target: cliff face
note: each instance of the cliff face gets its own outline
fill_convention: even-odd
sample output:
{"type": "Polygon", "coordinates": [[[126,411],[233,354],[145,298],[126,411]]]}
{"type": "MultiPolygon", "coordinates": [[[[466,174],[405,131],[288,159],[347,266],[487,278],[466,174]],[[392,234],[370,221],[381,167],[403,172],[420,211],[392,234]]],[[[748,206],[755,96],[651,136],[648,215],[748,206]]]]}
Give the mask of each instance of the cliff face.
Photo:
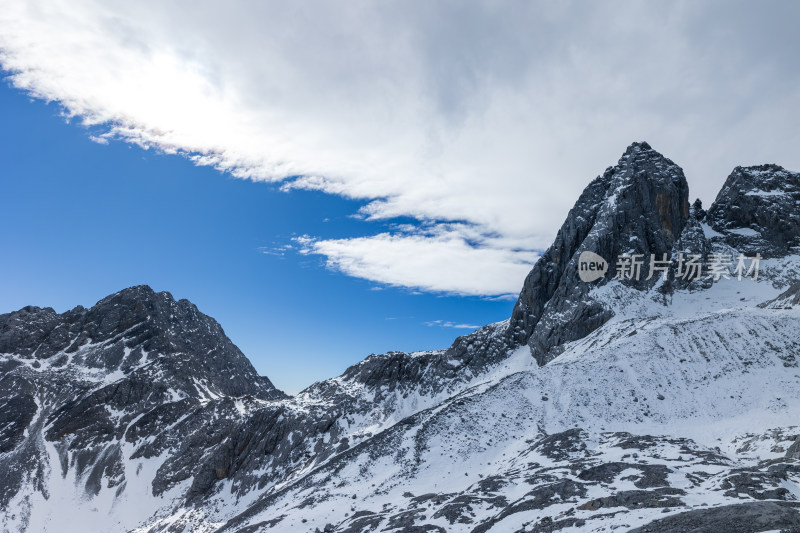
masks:
{"type": "MultiPolygon", "coordinates": [[[[646,143],[633,143],[623,154],[617,165],[608,169],[585,189],[559,231],[553,244],[538,261],[525,281],[511,318],[509,333],[516,342],[529,345],[540,364],[544,364],[557,355],[562,344],[583,337],[606,322],[613,315],[610,310],[588,296],[591,286],[578,278],[578,258],[583,251],[593,252],[609,262],[610,266],[601,284],[613,278],[615,262],[621,254],[642,254],[647,261],[652,253],[659,259],[670,252],[681,235],[689,217],[688,187],[682,169],[654,150],[646,143]]],[[[640,289],[650,288],[658,279],[645,280],[641,279],[626,282],[640,289]]]]}
{"type": "Polygon", "coordinates": [[[790,252],[791,248],[800,245],[800,174],[788,171],[777,165],[762,165],[747,167],[736,167],[725,183],[707,214],[707,222],[716,233],[715,240],[722,242],[748,255],[759,254],[764,257],[781,257],[790,252]]]}
{"type": "MultiPolygon", "coordinates": [[[[76,471],[82,479],[81,484],[88,494],[98,494],[104,486],[125,490],[127,456],[122,452],[127,442],[139,444],[134,456],[152,457],[181,441],[179,433],[167,431],[176,424],[194,427],[211,424],[216,417],[235,414],[234,397],[247,404],[286,397],[267,378],[259,376],[245,356],[225,335],[219,324],[185,300],[175,301],[169,293],[156,293],[147,286],[136,286],[108,296],[89,309],[78,307],[60,315],[50,308],[29,307],[0,316],[0,380],[0,466],[7,473],[0,481],[0,505],[7,506],[27,482],[45,488],[52,459],[46,443],[52,443],[65,471],[76,471]]],[[[171,486],[175,477],[191,475],[200,457],[221,439],[226,424],[219,424],[184,452],[187,464],[182,470],[164,471],[154,477],[152,491],[159,493],[171,486]]]]}

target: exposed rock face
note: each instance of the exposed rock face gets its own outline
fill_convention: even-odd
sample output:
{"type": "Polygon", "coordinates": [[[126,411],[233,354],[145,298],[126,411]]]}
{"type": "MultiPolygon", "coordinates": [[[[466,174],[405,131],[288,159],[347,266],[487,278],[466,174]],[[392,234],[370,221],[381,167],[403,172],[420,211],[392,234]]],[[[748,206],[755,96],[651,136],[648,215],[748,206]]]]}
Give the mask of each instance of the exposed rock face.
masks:
{"type": "MultiPolygon", "coordinates": [[[[237,409],[230,397],[247,403],[286,397],[267,378],[259,376],[245,356],[225,335],[219,324],[185,300],[175,301],[168,292],[156,293],[146,286],[136,286],[106,297],[90,309],[79,307],[60,315],[50,308],[26,307],[16,312],[0,315],[0,353],[11,355],[0,359],[0,405],[4,406],[0,418],[0,468],[10,473],[0,481],[0,503],[6,506],[25,479],[31,477],[44,484],[42,465],[49,462],[41,439],[54,443],[65,463],[64,468],[74,467],[85,476],[84,482],[87,493],[98,494],[103,477],[108,487],[122,487],[126,481],[121,447],[126,442],[143,445],[133,456],[153,457],[175,444],[187,428],[209,424],[214,418],[232,418],[237,409]]],[[[190,476],[207,450],[224,436],[224,424],[216,423],[217,434],[206,434],[201,445],[197,442],[184,453],[187,469],[162,472],[154,481],[153,489],[157,494],[173,485],[175,475],[190,476]]]]}
{"type": "MultiPolygon", "coordinates": [[[[616,166],[608,169],[585,189],[556,236],[555,242],[538,261],[525,281],[511,318],[509,333],[516,342],[529,345],[540,364],[544,364],[558,354],[558,347],[564,343],[581,338],[600,326],[612,316],[612,312],[587,295],[592,286],[579,280],[577,260],[581,252],[588,250],[601,256],[612,265],[601,283],[614,277],[616,259],[622,254],[641,254],[646,262],[653,253],[658,260],[671,252],[689,217],[688,186],[681,168],[654,150],[646,143],[634,143],[625,152],[616,166]]],[[[625,282],[645,290],[657,282],[657,275],[650,280],[642,279],[625,282]]]]}
{"type": "Polygon", "coordinates": [[[0,315],[0,353],[13,353],[35,365],[46,363],[56,369],[70,364],[86,369],[131,374],[146,363],[154,363],[172,385],[185,391],[194,390],[196,382],[202,382],[218,393],[233,396],[249,395],[263,399],[283,397],[266,377],[259,377],[246,357],[225,335],[219,324],[213,319],[199,312],[195,305],[186,300],[175,301],[168,292],[156,293],[146,285],[129,288],[105,298],[88,310],[80,306],[63,314],[58,314],[51,308],[26,307],[16,312],[0,315]]]}
{"type": "Polygon", "coordinates": [[[373,355],[347,369],[341,377],[364,385],[370,389],[382,389],[390,393],[396,390],[402,392],[410,386],[436,393],[449,383],[461,380],[465,374],[477,374],[507,358],[509,350],[515,346],[506,339],[507,320],[502,322],[483,326],[474,332],[457,338],[451,347],[446,350],[428,352],[428,357],[412,357],[402,352],[391,352],[380,355],[373,355]]]}
{"type": "Polygon", "coordinates": [[[758,307],[776,309],[790,309],[797,306],[800,306],[800,281],[792,285],[785,291],[778,296],[778,297],[759,305],[758,307]]]}
{"type": "Polygon", "coordinates": [[[788,448],[785,457],[788,459],[796,459],[800,460],[800,436],[798,436],[794,443],[788,448]]]}
{"type": "Polygon", "coordinates": [[[755,502],[719,507],[711,509],[698,509],[655,521],[645,526],[630,530],[630,533],[665,533],[704,532],[749,533],[757,531],[784,531],[790,533],[797,531],[800,526],[800,506],[785,503],[767,502],[755,502]]]}
{"type": "Polygon", "coordinates": [[[788,171],[777,165],[762,165],[747,167],[735,167],[708,212],[707,222],[716,231],[723,235],[717,239],[748,255],[760,253],[762,257],[779,257],[787,254],[792,247],[800,246],[800,173],[788,171]]]}
{"type": "Polygon", "coordinates": [[[710,278],[692,279],[686,279],[677,275],[678,271],[681,266],[679,257],[683,256],[686,260],[692,256],[698,256],[704,260],[712,251],[712,247],[703,230],[702,223],[706,214],[699,199],[690,207],[690,215],[679,238],[675,243],[671,252],[671,258],[672,262],[667,282],[662,289],[662,292],[670,292],[681,289],[696,290],[709,289],[713,283],[710,278]]]}

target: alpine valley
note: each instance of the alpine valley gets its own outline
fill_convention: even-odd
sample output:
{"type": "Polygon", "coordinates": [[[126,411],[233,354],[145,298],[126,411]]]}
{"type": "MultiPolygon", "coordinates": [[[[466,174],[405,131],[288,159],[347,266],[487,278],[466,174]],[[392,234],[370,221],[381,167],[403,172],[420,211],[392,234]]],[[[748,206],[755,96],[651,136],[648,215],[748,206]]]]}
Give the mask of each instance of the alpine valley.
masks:
{"type": "Polygon", "coordinates": [[[139,285],[106,297],[89,310],[79,306],[60,315],[50,308],[28,307],[0,316],[0,529],[5,532],[171,532],[573,532],[800,532],[800,175],[774,165],[735,168],[708,210],[691,201],[682,169],[643,142],[630,145],[617,164],[587,185],[554,240],[529,273],[510,318],[458,338],[448,350],[372,355],[337,376],[289,397],[262,378],[216,323],[190,303],[139,285]],[[623,253],[668,258],[667,275],[615,280],[615,261],[623,253]],[[732,258],[730,275],[690,280],[681,278],[681,254],[732,258]],[[588,250],[611,263],[603,278],[590,283],[580,281],[578,258],[588,250]],[[738,255],[761,256],[757,279],[752,271],[739,279],[733,270],[738,255]]]}

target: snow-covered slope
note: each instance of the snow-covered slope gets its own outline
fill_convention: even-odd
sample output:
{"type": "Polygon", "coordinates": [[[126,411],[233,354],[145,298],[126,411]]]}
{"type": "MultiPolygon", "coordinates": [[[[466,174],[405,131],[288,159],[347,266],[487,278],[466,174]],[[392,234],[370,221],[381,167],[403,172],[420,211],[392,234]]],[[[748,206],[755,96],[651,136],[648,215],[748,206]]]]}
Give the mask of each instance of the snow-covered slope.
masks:
{"type": "Polygon", "coordinates": [[[798,297],[800,235],[789,224],[776,231],[774,213],[793,221],[800,203],[798,175],[774,166],[736,168],[707,215],[699,202],[690,207],[682,170],[644,143],[634,143],[617,164],[587,187],[554,243],[529,275],[511,318],[459,338],[448,350],[372,355],[338,377],[316,384],[294,397],[284,396],[256,374],[216,324],[191,306],[141,288],[130,289],[67,316],[33,308],[0,317],[0,469],[8,473],[0,485],[2,527],[9,531],[86,531],[87,522],[97,531],[175,532],[338,531],[652,531],[794,531],[800,527],[800,304],[798,297]],[[613,253],[751,254],[764,249],[758,278],[680,281],[674,260],[666,279],[614,280],[613,266],[603,279],[590,284],[577,279],[577,257],[587,249],[613,261],[613,253]],[[739,208],[746,196],[751,214],[739,208]]]}
{"type": "MultiPolygon", "coordinates": [[[[770,501],[779,527],[784,515],[796,521],[792,503],[800,499],[800,463],[783,457],[800,432],[800,338],[796,333],[800,320],[800,308],[759,309],[754,295],[779,293],[766,279],[748,286],[729,279],[702,293],[674,293],[672,307],[653,300],[652,295],[616,284],[605,285],[597,296],[618,302],[620,313],[596,332],[565,347],[564,353],[542,368],[535,364],[526,345],[515,350],[503,364],[447,399],[436,398],[424,405],[420,396],[415,397],[419,411],[395,424],[356,420],[349,428],[362,427],[368,436],[274,490],[238,502],[225,484],[205,508],[181,511],[177,524],[199,531],[246,531],[245,524],[288,531],[367,531],[424,526],[433,531],[545,531],[557,524],[565,530],[608,531],[618,527],[631,528],[698,508],[735,506],[711,519],[740,522],[745,515],[764,513],[763,502],[770,501]],[[753,507],[734,507],[750,501],[753,507]]],[[[156,531],[167,522],[156,522],[141,531],[156,531]]]]}

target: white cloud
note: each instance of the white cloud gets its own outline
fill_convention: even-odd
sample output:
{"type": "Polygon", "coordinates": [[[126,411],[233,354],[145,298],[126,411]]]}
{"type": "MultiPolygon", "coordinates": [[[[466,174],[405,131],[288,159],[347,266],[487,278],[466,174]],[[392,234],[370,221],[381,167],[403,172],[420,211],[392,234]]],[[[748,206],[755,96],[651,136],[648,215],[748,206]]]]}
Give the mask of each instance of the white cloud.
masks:
{"type": "Polygon", "coordinates": [[[795,66],[799,38],[794,27],[800,7],[794,3],[679,2],[675,3],[609,2],[470,2],[349,2],[345,3],[231,2],[14,1],[0,0],[0,62],[16,86],[38,97],[60,102],[70,114],[105,129],[94,141],[117,139],[186,156],[243,178],[280,182],[287,188],[311,188],[369,201],[361,215],[377,220],[407,215],[427,222],[464,221],[484,238],[459,244],[459,237],[401,232],[393,236],[315,242],[314,250],[328,255],[329,262],[346,273],[427,290],[490,294],[511,290],[505,281],[483,283],[484,289],[460,275],[437,282],[418,256],[439,247],[450,250],[477,275],[504,280],[530,260],[532,250],[546,247],[585,183],[615,161],[630,141],[645,139],[685,168],[694,193],[709,202],[734,165],[773,162],[799,169],[800,72],[795,66]],[[371,244],[393,259],[390,274],[378,276],[369,266],[380,264],[371,244]]]}
{"type": "Polygon", "coordinates": [[[456,329],[467,329],[474,330],[480,327],[480,326],[468,324],[456,323],[451,321],[439,320],[435,320],[433,321],[429,321],[425,323],[427,326],[434,327],[442,327],[456,329]]]}
{"type": "Polygon", "coordinates": [[[98,144],[105,145],[109,144],[109,140],[107,137],[90,135],[89,138],[92,141],[98,144]]]}
{"type": "Polygon", "coordinates": [[[279,257],[284,257],[288,253],[296,251],[296,247],[291,244],[278,244],[280,245],[266,246],[259,247],[259,251],[264,254],[279,257]]]}
{"type": "Polygon", "coordinates": [[[514,251],[489,245],[472,246],[454,231],[435,235],[412,234],[396,235],[384,233],[368,237],[344,239],[318,240],[307,237],[297,239],[304,253],[326,256],[328,267],[349,275],[385,284],[422,290],[474,296],[489,295],[517,296],[523,281],[537,257],[533,252],[514,251]]]}

